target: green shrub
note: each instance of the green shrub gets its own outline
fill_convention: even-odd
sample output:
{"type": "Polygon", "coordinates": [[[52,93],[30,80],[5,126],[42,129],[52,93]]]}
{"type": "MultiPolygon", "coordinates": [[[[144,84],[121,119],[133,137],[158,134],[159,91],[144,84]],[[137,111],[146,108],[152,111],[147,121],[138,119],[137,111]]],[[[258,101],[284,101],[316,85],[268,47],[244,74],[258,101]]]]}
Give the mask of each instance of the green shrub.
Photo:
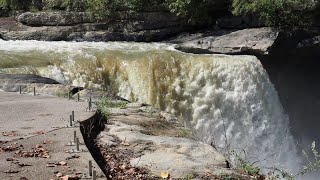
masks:
{"type": "Polygon", "coordinates": [[[310,25],[312,20],[310,11],[316,7],[318,0],[233,0],[232,3],[233,11],[231,12],[235,15],[248,15],[255,14],[261,17],[267,26],[284,27],[304,27],[310,25]]]}
{"type": "Polygon", "coordinates": [[[69,11],[85,11],[87,7],[86,0],[63,0],[61,6],[66,8],[69,11]]]}
{"type": "Polygon", "coordinates": [[[93,13],[96,19],[101,20],[105,19],[110,16],[115,11],[114,4],[110,4],[109,1],[110,0],[88,0],[86,1],[87,5],[87,10],[93,13]]]}
{"type": "MultiPolygon", "coordinates": [[[[260,168],[255,166],[254,163],[250,163],[250,162],[246,160],[247,159],[241,156],[241,155],[236,153],[235,151],[231,151],[231,154],[235,160],[236,166],[239,169],[244,171],[250,175],[252,176],[256,176],[259,175],[260,171],[260,168]]],[[[244,157],[246,153],[244,151],[244,157]]]]}
{"type": "Polygon", "coordinates": [[[190,21],[198,21],[209,20],[210,18],[209,14],[210,2],[213,2],[209,0],[166,0],[166,5],[169,10],[179,16],[185,17],[190,21]]]}
{"type": "Polygon", "coordinates": [[[44,0],[44,7],[47,11],[47,9],[56,10],[65,10],[67,9],[66,5],[66,3],[67,5],[66,0],[44,0]]]}
{"type": "Polygon", "coordinates": [[[185,128],[179,128],[178,135],[178,137],[189,137],[190,135],[190,130],[189,130],[185,128]]]}
{"type": "Polygon", "coordinates": [[[143,10],[148,8],[165,9],[169,10],[179,16],[187,17],[190,21],[195,20],[203,19],[208,17],[208,10],[210,6],[210,0],[151,0],[86,0],[88,10],[95,13],[98,18],[101,19],[108,17],[114,14],[114,12],[119,10],[125,13],[132,13],[143,10]]]}
{"type": "Polygon", "coordinates": [[[0,0],[0,6],[2,9],[13,10],[29,10],[29,9],[31,6],[33,2],[32,0],[0,0]]]}
{"type": "Polygon", "coordinates": [[[4,9],[13,10],[19,10],[42,9],[62,10],[75,11],[87,11],[92,12],[97,19],[102,20],[108,19],[114,15],[116,11],[121,11],[121,12],[129,15],[138,11],[142,11],[146,9],[156,9],[160,10],[164,9],[169,10],[179,16],[186,17],[190,21],[196,21],[206,19],[209,17],[208,10],[210,6],[211,0],[0,0],[0,7],[4,9]]]}
{"type": "Polygon", "coordinates": [[[87,7],[90,12],[95,12],[95,14],[98,19],[103,19],[112,16],[114,12],[119,10],[123,12],[128,14],[143,10],[148,8],[165,9],[169,10],[179,16],[186,17],[190,21],[194,21],[199,20],[208,19],[208,10],[210,6],[210,0],[151,0],[87,0],[87,7]]]}
{"type": "Polygon", "coordinates": [[[95,104],[97,105],[97,109],[103,116],[107,118],[110,114],[110,109],[112,106],[112,102],[110,98],[106,96],[104,96],[95,104]]]}
{"type": "MultiPolygon", "coordinates": [[[[87,11],[92,12],[96,19],[103,20],[109,19],[114,16],[115,13],[119,11],[125,14],[130,15],[135,12],[147,9],[165,9],[170,11],[179,16],[183,17],[192,22],[205,22],[210,23],[211,19],[212,19],[210,10],[214,5],[214,0],[0,0],[0,8],[8,10],[40,10],[44,7],[46,9],[77,11],[87,11]]],[[[320,0],[232,0],[232,13],[235,15],[257,15],[264,21],[267,26],[286,27],[304,27],[309,25],[312,20],[311,15],[311,11],[314,11],[320,0]]]]}
{"type": "Polygon", "coordinates": [[[87,7],[87,11],[93,12],[96,18],[96,19],[103,20],[112,17],[117,11],[130,15],[138,11],[140,11],[146,8],[151,7],[163,6],[163,4],[164,0],[88,0],[86,1],[87,7]]]}
{"type": "Polygon", "coordinates": [[[44,0],[43,3],[43,5],[44,9],[49,10],[59,10],[76,11],[80,11],[78,12],[86,11],[87,7],[87,5],[86,0],[44,0]]]}

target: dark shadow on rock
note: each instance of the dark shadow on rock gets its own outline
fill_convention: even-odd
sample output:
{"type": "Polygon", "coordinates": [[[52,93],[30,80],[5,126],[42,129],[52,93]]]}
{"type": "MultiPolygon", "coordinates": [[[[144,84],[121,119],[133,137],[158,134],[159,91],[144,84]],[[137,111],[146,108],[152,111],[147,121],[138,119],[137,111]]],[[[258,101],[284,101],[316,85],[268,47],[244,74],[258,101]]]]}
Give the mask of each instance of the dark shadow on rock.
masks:
{"type": "Polygon", "coordinates": [[[99,148],[96,143],[96,139],[100,132],[104,130],[105,127],[104,118],[101,114],[102,113],[97,112],[93,117],[87,120],[80,123],[80,128],[85,144],[89,150],[92,156],[100,168],[107,178],[107,179],[111,179],[109,178],[110,172],[110,168],[108,164],[101,153],[100,149],[99,148]]]}
{"type": "Polygon", "coordinates": [[[79,92],[85,89],[82,87],[72,87],[72,88],[69,93],[71,94],[69,95],[74,95],[79,92]]]}
{"type": "Polygon", "coordinates": [[[5,91],[14,92],[19,91],[19,86],[23,85],[24,86],[34,84],[61,84],[55,80],[37,75],[29,74],[0,74],[0,89],[1,89],[5,91]]]}
{"type": "Polygon", "coordinates": [[[298,51],[294,54],[290,55],[284,53],[276,55],[264,57],[259,57],[278,93],[281,102],[287,114],[289,115],[291,131],[300,145],[303,147],[310,147],[312,141],[320,142],[320,136],[319,132],[320,124],[320,85],[319,81],[320,75],[320,59],[319,48],[318,53],[313,52],[310,50],[305,49],[305,53],[299,52],[298,51]]]}

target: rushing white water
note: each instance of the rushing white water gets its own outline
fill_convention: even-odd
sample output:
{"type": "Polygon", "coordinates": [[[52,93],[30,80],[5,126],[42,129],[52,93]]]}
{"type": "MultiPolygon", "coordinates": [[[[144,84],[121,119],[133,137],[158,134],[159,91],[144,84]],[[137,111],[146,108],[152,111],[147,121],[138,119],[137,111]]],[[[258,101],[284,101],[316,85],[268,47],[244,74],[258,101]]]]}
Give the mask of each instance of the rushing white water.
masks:
{"type": "Polygon", "coordinates": [[[123,97],[131,100],[149,103],[178,116],[191,128],[199,139],[212,144],[222,152],[227,146],[239,152],[244,150],[248,159],[252,161],[258,161],[260,165],[270,167],[278,163],[294,170],[300,163],[300,159],[297,154],[294,142],[289,130],[289,121],[283,110],[276,92],[259,60],[252,56],[200,55],[188,54],[176,51],[171,45],[156,43],[149,44],[139,43],[123,43],[55,42],[23,41],[0,41],[0,73],[35,73],[56,79],[61,82],[88,87],[111,86],[123,97]]]}

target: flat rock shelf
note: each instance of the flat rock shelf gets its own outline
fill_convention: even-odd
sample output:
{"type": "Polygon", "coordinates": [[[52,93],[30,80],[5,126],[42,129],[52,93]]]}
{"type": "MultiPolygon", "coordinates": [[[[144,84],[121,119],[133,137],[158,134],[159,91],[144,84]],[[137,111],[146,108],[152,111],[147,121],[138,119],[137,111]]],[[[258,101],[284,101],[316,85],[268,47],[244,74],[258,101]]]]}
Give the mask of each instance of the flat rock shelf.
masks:
{"type": "Polygon", "coordinates": [[[152,175],[159,176],[165,174],[169,174],[171,178],[180,178],[200,176],[204,176],[209,173],[217,175],[224,174],[232,174],[223,155],[219,153],[210,145],[197,141],[191,139],[191,133],[179,124],[175,118],[169,114],[158,111],[154,108],[137,103],[129,103],[126,108],[111,108],[106,129],[100,133],[97,140],[100,146],[102,153],[105,157],[107,162],[111,163],[111,169],[116,169],[110,174],[118,178],[120,177],[124,179],[132,177],[132,174],[135,173],[135,168],[145,169],[149,170],[152,175]],[[114,153],[118,158],[121,157],[118,162],[112,164],[114,153]],[[123,172],[120,176],[117,170],[122,168],[123,172]]]}
{"type": "Polygon", "coordinates": [[[88,166],[89,159],[93,162],[93,167],[97,172],[97,179],[104,179],[103,174],[86,147],[78,125],[74,127],[68,127],[70,114],[74,111],[76,121],[83,121],[93,116],[95,112],[86,111],[86,107],[87,103],[83,101],[79,102],[50,96],[35,96],[28,94],[21,94],[14,92],[0,92],[0,133],[0,179],[7,180],[18,180],[22,179],[27,180],[40,179],[38,180],[51,179],[92,179],[89,175],[88,166]],[[76,152],[76,146],[71,144],[74,140],[74,131],[79,139],[79,152],[76,152]]]}

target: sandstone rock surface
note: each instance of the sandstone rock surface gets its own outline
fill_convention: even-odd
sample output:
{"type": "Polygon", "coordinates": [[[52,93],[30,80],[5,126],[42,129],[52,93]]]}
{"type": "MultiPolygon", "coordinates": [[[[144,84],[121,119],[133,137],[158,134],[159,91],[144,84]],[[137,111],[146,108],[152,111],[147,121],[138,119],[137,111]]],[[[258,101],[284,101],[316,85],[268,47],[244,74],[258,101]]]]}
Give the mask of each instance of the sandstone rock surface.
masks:
{"type": "Polygon", "coordinates": [[[150,107],[146,107],[142,105],[132,104],[129,103],[126,109],[111,109],[111,115],[109,118],[106,130],[101,133],[98,142],[105,147],[111,146],[115,146],[120,149],[124,148],[132,151],[135,157],[130,162],[133,167],[145,168],[151,171],[152,174],[158,175],[162,172],[168,172],[171,178],[183,178],[187,175],[212,173],[217,175],[223,173],[230,173],[230,171],[227,167],[227,162],[223,155],[219,153],[211,146],[207,144],[190,139],[189,134],[180,126],[178,122],[174,122],[170,116],[168,120],[159,114],[166,114],[164,113],[158,112],[150,107]],[[116,139],[120,139],[121,143],[117,143],[116,139]]]}
{"type": "Polygon", "coordinates": [[[298,30],[286,31],[265,27],[261,28],[254,28],[238,30],[212,30],[193,34],[183,35],[168,42],[176,43],[176,49],[186,52],[198,54],[205,53],[230,54],[233,55],[255,55],[260,57],[268,55],[294,55],[307,56],[311,54],[318,55],[320,50],[319,41],[319,32],[317,29],[313,30],[298,30]]]}
{"type": "Polygon", "coordinates": [[[274,30],[270,28],[254,28],[250,29],[246,29],[233,31],[218,31],[206,33],[200,33],[191,39],[184,42],[178,45],[177,49],[187,52],[201,52],[208,53],[231,54],[242,54],[250,52],[254,52],[260,54],[268,54],[275,42],[278,36],[279,32],[274,30]]]}
{"type": "Polygon", "coordinates": [[[85,140],[81,134],[79,126],[73,127],[66,127],[69,122],[69,114],[74,110],[76,120],[85,121],[93,117],[96,113],[85,110],[87,102],[77,102],[70,100],[49,96],[33,96],[8,92],[0,92],[0,121],[1,125],[0,130],[0,157],[1,161],[0,166],[0,179],[4,180],[37,179],[87,179],[88,169],[88,162],[90,159],[93,163],[93,167],[97,172],[98,180],[106,179],[103,173],[95,162],[87,147],[84,144],[85,140]],[[75,147],[68,144],[73,140],[74,130],[80,142],[80,147],[81,153],[72,153],[75,147]],[[60,173],[61,178],[57,177],[60,173]]]}

